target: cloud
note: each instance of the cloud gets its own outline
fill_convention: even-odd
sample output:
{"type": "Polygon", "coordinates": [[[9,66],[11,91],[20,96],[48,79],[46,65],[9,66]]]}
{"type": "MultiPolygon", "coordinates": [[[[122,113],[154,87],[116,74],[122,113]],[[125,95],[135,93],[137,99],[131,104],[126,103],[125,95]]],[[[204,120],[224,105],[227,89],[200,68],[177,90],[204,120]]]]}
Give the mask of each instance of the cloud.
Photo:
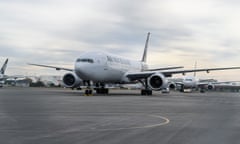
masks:
{"type": "MultiPolygon", "coordinates": [[[[184,0],[148,0],[150,1],[137,0],[127,1],[95,0],[83,1],[71,0],[67,1],[63,0],[43,0],[39,1],[27,0],[12,0],[4,1],[0,0],[0,55],[1,59],[8,57],[12,59],[9,64],[20,69],[9,70],[9,74],[31,69],[25,63],[30,62],[71,66],[73,62],[79,55],[85,51],[103,50],[111,53],[115,53],[136,59],[140,59],[141,57],[147,32],[151,32],[148,59],[150,63],[162,65],[183,65],[191,68],[195,60],[201,61],[202,67],[223,66],[237,65],[239,60],[238,56],[240,44],[240,31],[239,29],[240,21],[238,17],[240,3],[236,0],[204,0],[200,1],[184,0]]],[[[47,73],[49,70],[43,70],[42,73],[47,73]]]]}

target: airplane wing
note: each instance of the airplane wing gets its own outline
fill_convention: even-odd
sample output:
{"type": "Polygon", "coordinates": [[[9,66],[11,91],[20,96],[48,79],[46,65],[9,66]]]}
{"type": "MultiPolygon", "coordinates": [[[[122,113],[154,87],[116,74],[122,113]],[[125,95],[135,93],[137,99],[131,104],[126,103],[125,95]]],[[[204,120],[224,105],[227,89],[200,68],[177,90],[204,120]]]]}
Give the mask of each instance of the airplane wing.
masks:
{"type": "Polygon", "coordinates": [[[175,67],[166,67],[155,69],[148,69],[143,71],[158,71],[165,70],[176,69],[185,68],[182,66],[177,66],[175,67]]]}
{"type": "Polygon", "coordinates": [[[42,67],[52,68],[58,70],[62,70],[71,71],[71,72],[75,70],[72,69],[60,67],[58,67],[46,65],[35,64],[29,63],[27,64],[32,65],[42,67]]]}
{"type": "Polygon", "coordinates": [[[240,69],[240,67],[227,67],[223,68],[213,68],[199,69],[182,70],[170,71],[165,71],[160,73],[162,73],[167,77],[171,77],[173,73],[174,74],[181,74],[185,75],[185,73],[197,72],[201,72],[206,71],[208,73],[211,71],[227,70],[234,69],[240,69]]]}
{"type": "Polygon", "coordinates": [[[157,72],[149,71],[151,72],[128,72],[125,76],[131,80],[131,81],[143,79],[148,77],[157,72]]]}
{"type": "Polygon", "coordinates": [[[224,81],[220,82],[210,82],[208,83],[215,84],[224,84],[235,83],[239,83],[240,81],[224,81]]]}
{"type": "Polygon", "coordinates": [[[225,84],[229,85],[229,84],[238,82],[240,81],[223,81],[221,82],[201,82],[197,85],[202,85],[200,86],[205,85],[210,85],[208,84],[214,85],[218,85],[225,84]]]}
{"type": "Polygon", "coordinates": [[[165,71],[157,71],[141,72],[131,73],[127,73],[126,76],[127,77],[131,80],[137,80],[146,78],[152,75],[153,74],[158,72],[162,74],[166,77],[170,77],[174,74],[182,74],[184,75],[186,73],[197,72],[201,72],[206,71],[208,73],[211,71],[225,70],[236,69],[240,69],[240,67],[227,67],[223,68],[214,68],[198,69],[183,70],[179,70],[165,71]]]}

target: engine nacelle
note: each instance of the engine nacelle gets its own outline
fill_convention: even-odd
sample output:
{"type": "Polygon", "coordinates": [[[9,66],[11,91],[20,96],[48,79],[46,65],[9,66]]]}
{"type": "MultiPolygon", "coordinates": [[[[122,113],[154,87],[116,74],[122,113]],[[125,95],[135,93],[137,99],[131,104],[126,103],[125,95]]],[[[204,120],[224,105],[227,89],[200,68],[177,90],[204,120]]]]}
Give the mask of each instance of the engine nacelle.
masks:
{"type": "Polygon", "coordinates": [[[208,84],[207,87],[208,90],[213,90],[214,89],[214,85],[212,84],[208,84]]]}
{"type": "Polygon", "coordinates": [[[167,80],[163,74],[159,73],[156,73],[152,75],[148,78],[148,83],[150,88],[153,90],[160,90],[164,88],[167,88],[168,86],[167,80]]]}
{"type": "Polygon", "coordinates": [[[63,82],[65,87],[70,88],[74,88],[79,87],[82,82],[82,80],[74,73],[68,73],[64,75],[63,78],[63,82]]]}
{"type": "Polygon", "coordinates": [[[172,90],[176,89],[176,84],[172,82],[168,83],[168,87],[171,91],[172,90]]]}

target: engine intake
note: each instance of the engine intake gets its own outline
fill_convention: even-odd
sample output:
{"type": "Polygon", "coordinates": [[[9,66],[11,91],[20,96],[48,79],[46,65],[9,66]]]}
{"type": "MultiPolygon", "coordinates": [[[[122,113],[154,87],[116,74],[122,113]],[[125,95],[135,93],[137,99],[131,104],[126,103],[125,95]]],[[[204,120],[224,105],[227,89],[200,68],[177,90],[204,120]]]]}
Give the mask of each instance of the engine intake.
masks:
{"type": "Polygon", "coordinates": [[[209,84],[208,86],[207,84],[207,89],[209,90],[213,90],[214,89],[214,85],[213,84],[209,84]]]}
{"type": "Polygon", "coordinates": [[[72,88],[79,87],[82,81],[75,73],[68,73],[64,75],[63,78],[63,82],[65,87],[72,88]]]}
{"type": "Polygon", "coordinates": [[[159,73],[154,73],[156,74],[151,75],[148,80],[149,86],[152,90],[160,90],[164,88],[167,88],[167,81],[163,74],[159,73]]]}
{"type": "Polygon", "coordinates": [[[171,83],[168,84],[169,89],[173,90],[176,89],[176,84],[171,82],[171,83]]]}

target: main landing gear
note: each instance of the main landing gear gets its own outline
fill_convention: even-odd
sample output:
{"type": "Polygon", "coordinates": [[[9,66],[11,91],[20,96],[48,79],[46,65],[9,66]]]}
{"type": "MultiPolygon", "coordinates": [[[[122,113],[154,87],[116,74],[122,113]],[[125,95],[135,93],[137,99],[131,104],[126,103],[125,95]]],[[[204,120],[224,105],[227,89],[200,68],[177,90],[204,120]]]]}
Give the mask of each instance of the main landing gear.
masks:
{"type": "Polygon", "coordinates": [[[85,94],[83,95],[88,96],[92,96],[93,95],[93,91],[90,89],[86,89],[85,92],[85,94]]]}
{"type": "Polygon", "coordinates": [[[95,89],[97,94],[108,94],[109,93],[109,89],[105,88],[105,84],[103,83],[96,83],[96,88],[95,89]]]}
{"type": "Polygon", "coordinates": [[[180,90],[178,91],[183,92],[184,92],[184,88],[185,90],[184,85],[180,85],[180,90]]]}
{"type": "Polygon", "coordinates": [[[108,94],[109,93],[109,89],[103,88],[96,88],[96,93],[99,94],[108,94]]]}
{"type": "MultiPolygon", "coordinates": [[[[97,94],[108,94],[109,93],[109,89],[105,88],[105,84],[103,83],[96,83],[96,88],[95,89],[97,94]]],[[[93,89],[90,81],[84,81],[84,85],[88,86],[87,87],[87,89],[85,91],[84,95],[87,96],[92,96],[93,94],[93,89]]]]}
{"type": "Polygon", "coordinates": [[[204,88],[200,88],[200,93],[205,93],[205,89],[204,88]]]}
{"type": "Polygon", "coordinates": [[[141,89],[141,95],[152,95],[152,90],[147,89],[143,89],[142,91],[141,89]]]}
{"type": "Polygon", "coordinates": [[[146,81],[141,83],[144,85],[145,89],[142,89],[141,91],[141,95],[152,95],[152,90],[149,89],[148,84],[147,78],[144,80],[146,81]]]}
{"type": "Polygon", "coordinates": [[[84,85],[88,86],[87,87],[87,89],[85,91],[84,95],[87,96],[92,96],[93,95],[93,91],[96,90],[96,93],[99,94],[108,94],[109,93],[109,89],[105,88],[105,84],[103,83],[96,83],[96,88],[93,90],[92,86],[90,81],[84,81],[84,85]]]}

